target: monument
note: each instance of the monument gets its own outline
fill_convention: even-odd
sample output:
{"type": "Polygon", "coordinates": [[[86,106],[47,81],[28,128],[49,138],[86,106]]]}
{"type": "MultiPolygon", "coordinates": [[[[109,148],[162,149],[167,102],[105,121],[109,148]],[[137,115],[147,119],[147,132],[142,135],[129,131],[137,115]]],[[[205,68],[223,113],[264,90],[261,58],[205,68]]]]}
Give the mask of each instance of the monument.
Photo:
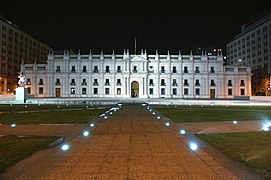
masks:
{"type": "Polygon", "coordinates": [[[26,79],[26,78],[23,73],[22,71],[20,74],[19,72],[18,79],[19,77],[18,86],[16,89],[16,102],[21,103],[25,103],[27,95],[27,91],[25,87],[26,79]]]}

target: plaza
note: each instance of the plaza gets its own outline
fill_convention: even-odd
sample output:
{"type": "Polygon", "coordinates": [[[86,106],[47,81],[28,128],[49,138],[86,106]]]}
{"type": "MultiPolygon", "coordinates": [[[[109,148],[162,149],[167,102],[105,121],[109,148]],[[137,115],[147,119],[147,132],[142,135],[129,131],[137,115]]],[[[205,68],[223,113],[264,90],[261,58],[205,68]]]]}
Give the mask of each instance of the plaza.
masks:
{"type": "Polygon", "coordinates": [[[65,152],[61,150],[59,145],[37,152],[30,157],[9,168],[7,172],[2,175],[2,179],[24,179],[28,178],[33,179],[262,179],[247,168],[232,160],[211,148],[206,143],[201,143],[193,134],[201,132],[211,126],[210,132],[220,129],[222,131],[234,132],[245,131],[257,131],[260,127],[260,121],[255,121],[243,122],[244,125],[233,128],[232,124],[228,122],[219,122],[210,124],[206,123],[194,123],[176,124],[157,112],[155,116],[149,111],[155,112],[152,106],[142,105],[142,103],[123,103],[120,109],[107,114],[107,119],[102,116],[97,120],[94,127],[89,127],[89,124],[73,125],[21,125],[11,129],[6,125],[1,125],[0,130],[3,135],[46,135],[61,136],[65,138],[63,143],[69,144],[70,149],[65,152]],[[199,149],[194,151],[189,148],[189,143],[195,140],[199,141],[199,149]],[[185,127],[190,132],[186,135],[182,135],[178,132],[181,127],[185,127]],[[82,130],[89,129],[91,136],[87,137],[82,136],[82,130]],[[168,122],[169,126],[164,125],[168,122]],[[156,116],[160,116],[159,120],[156,116]]]}

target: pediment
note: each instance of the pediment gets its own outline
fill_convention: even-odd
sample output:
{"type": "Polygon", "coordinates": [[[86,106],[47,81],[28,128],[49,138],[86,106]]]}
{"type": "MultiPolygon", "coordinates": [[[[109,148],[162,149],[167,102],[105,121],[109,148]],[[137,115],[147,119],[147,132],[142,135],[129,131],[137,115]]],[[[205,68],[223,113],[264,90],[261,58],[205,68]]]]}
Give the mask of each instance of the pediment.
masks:
{"type": "Polygon", "coordinates": [[[138,55],[134,55],[129,57],[131,62],[147,62],[148,60],[138,55]]]}

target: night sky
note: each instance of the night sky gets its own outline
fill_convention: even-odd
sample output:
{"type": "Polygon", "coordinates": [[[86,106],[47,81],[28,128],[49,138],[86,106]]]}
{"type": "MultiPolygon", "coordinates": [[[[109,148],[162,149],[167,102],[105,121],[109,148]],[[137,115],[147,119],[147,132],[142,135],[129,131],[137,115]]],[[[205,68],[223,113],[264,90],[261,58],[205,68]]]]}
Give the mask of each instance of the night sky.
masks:
{"type": "Polygon", "coordinates": [[[111,53],[113,49],[118,53],[123,53],[123,49],[133,49],[135,36],[137,39],[137,49],[147,49],[147,53],[154,53],[157,48],[160,53],[165,54],[169,49],[172,54],[177,54],[179,49],[185,54],[191,50],[195,51],[199,47],[213,47],[225,49],[226,43],[234,37],[240,31],[241,25],[246,23],[271,8],[271,0],[257,0],[250,1],[246,0],[224,1],[192,1],[187,2],[182,0],[176,1],[163,0],[163,2],[159,1],[110,1],[110,3],[103,1],[95,1],[91,0],[84,2],[79,0],[75,1],[58,2],[41,0],[29,1],[19,1],[7,1],[1,2],[0,14],[18,26],[24,31],[53,48],[57,48],[71,49],[76,52],[80,49],[82,53],[88,53],[90,48],[94,54],[99,53],[102,48],[105,53],[111,53]]]}

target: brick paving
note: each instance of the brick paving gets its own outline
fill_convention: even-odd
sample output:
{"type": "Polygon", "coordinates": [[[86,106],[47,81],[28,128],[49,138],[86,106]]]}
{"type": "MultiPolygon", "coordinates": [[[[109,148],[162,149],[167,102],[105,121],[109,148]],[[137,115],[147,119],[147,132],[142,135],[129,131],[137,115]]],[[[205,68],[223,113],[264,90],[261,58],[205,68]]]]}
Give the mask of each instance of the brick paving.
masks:
{"type": "Polygon", "coordinates": [[[70,145],[70,149],[63,153],[58,146],[45,150],[40,151],[20,162],[8,169],[7,173],[2,175],[2,179],[106,179],[190,179],[206,179],[210,180],[225,179],[242,179],[236,175],[225,167],[202,149],[195,151],[190,150],[188,146],[189,138],[178,133],[179,125],[172,123],[170,127],[165,126],[165,122],[162,117],[159,121],[144,107],[139,104],[124,104],[120,110],[115,112],[106,119],[101,118],[96,124],[93,129],[85,125],[47,126],[19,126],[11,130],[6,126],[0,126],[0,130],[1,134],[26,134],[55,135],[66,136],[66,142],[70,145]],[[82,129],[91,129],[91,137],[84,137],[81,135],[82,129]]]}

